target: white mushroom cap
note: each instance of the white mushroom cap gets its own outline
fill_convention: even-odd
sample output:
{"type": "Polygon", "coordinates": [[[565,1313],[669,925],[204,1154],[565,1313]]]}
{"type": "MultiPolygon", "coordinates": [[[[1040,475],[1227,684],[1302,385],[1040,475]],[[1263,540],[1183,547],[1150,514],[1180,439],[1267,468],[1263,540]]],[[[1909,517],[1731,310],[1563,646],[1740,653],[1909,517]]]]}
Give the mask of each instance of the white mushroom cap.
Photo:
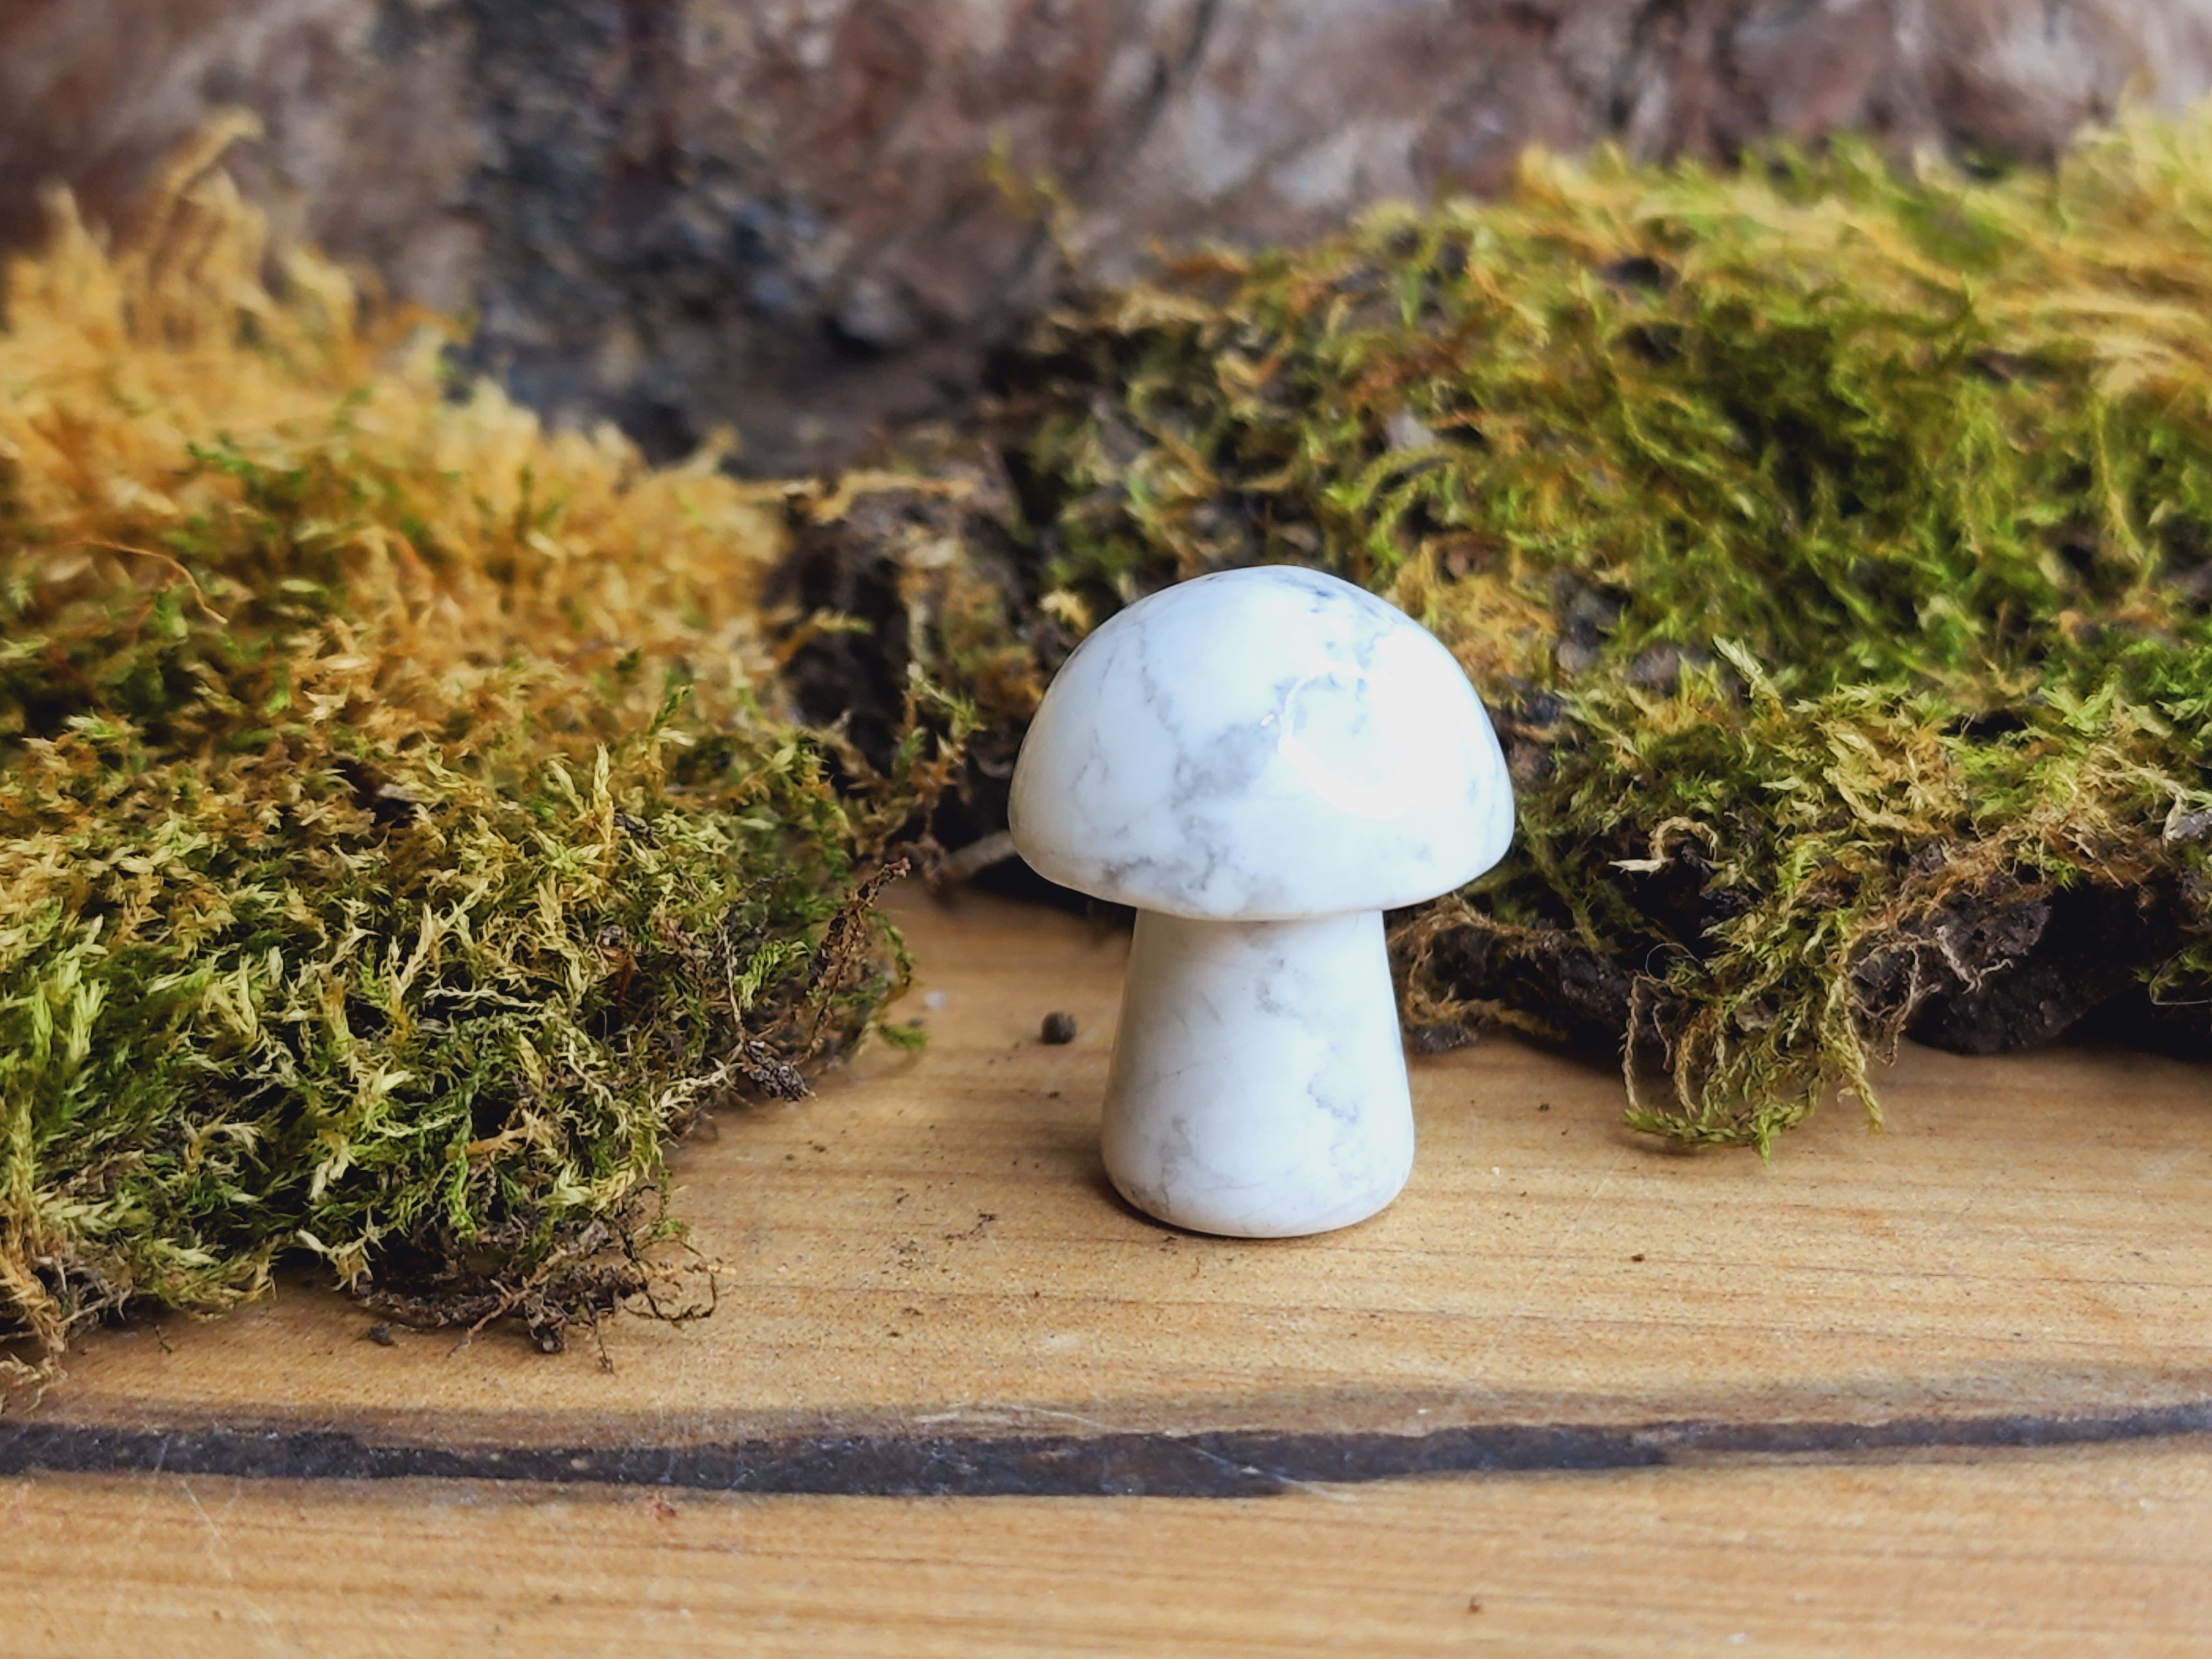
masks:
{"type": "Polygon", "coordinates": [[[1152,595],[1103,623],[1068,659],[1048,690],[1021,750],[1012,783],[1009,823],[1018,850],[1044,877],[1095,896],[1194,920],[1279,921],[1405,906],[1455,889],[1498,862],[1510,842],[1514,812],[1504,761],[1487,716],[1460,665],[1431,635],[1382,600],[1337,577],[1292,567],[1267,567],[1210,574],[1152,595]]]}

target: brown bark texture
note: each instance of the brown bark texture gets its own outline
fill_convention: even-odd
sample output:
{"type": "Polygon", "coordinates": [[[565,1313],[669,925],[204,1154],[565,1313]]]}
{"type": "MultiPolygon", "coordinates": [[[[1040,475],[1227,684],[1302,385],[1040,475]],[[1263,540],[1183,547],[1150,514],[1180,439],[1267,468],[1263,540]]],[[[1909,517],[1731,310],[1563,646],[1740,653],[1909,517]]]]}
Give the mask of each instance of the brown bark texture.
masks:
{"type": "Polygon", "coordinates": [[[1729,159],[1768,134],[1808,140],[1847,127],[1973,160],[2041,159],[2127,97],[2176,108],[2212,87],[2212,0],[17,0],[0,8],[0,246],[35,237],[44,185],[67,182],[98,217],[125,215],[158,159],[212,108],[246,105],[266,127],[234,166],[285,235],[308,238],[373,270],[391,291],[469,316],[468,359],[561,419],[615,418],[657,455],[684,451],[717,427],[737,430],[749,471],[802,470],[850,459],[886,427],[953,407],[1067,267],[1108,279],[1133,272],[1158,249],[1212,238],[1250,244],[1318,233],[1376,199],[1497,190],[1527,144],[1729,159]]]}

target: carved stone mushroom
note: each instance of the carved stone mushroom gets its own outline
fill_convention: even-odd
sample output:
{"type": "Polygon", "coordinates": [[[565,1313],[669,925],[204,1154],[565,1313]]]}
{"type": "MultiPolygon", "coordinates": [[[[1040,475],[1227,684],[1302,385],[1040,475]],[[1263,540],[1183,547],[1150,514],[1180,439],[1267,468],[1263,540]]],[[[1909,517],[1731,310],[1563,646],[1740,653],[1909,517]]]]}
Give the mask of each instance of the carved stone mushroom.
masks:
{"type": "Polygon", "coordinates": [[[1015,845],[1033,868],[1057,883],[1139,910],[1106,1097],[1103,1145],[1108,1175],[1127,1200],[1157,1218],[1195,1231],[1242,1237],[1289,1237],[1323,1231],[1366,1219],[1398,1194],[1412,1169],[1413,1125],[1382,914],[1453,890],[1493,866],[1510,845],[1514,818],[1505,763],[1487,716],[1460,666],[1433,636],[1387,603],[1336,577],[1294,568],[1261,568],[1207,575],[1145,599],[1102,625],[1069,659],[1049,689],[1018,756],[1009,817],[1015,845]]]}

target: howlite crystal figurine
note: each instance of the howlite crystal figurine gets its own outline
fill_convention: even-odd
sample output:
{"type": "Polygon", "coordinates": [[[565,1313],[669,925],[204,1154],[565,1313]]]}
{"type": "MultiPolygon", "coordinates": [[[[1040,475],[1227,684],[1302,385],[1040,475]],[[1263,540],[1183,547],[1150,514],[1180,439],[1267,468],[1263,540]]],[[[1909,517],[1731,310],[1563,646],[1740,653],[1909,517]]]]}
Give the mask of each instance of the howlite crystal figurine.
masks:
{"type": "Polygon", "coordinates": [[[1382,915],[1455,889],[1497,863],[1512,838],[1512,801],[1503,757],[1487,717],[1462,669],[1432,635],[1355,585],[1304,568],[1263,568],[1206,575],[1146,599],[1104,623],[1069,658],[1047,693],[1017,762],[1009,819],[1017,847],[1033,868],[1057,883],[1139,910],[1105,1103],[1103,1151],[1109,1176],[1127,1200],[1161,1219],[1197,1231],[1244,1237],[1321,1232],[1366,1219],[1398,1194],[1412,1169],[1413,1127],[1382,915]]]}

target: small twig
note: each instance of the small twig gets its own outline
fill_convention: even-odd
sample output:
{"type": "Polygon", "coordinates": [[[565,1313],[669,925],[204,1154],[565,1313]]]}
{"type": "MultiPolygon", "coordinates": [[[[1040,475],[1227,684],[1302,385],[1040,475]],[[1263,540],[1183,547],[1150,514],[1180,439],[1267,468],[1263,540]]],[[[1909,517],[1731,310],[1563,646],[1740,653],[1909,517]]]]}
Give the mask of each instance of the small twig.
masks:
{"type": "Polygon", "coordinates": [[[945,857],[942,867],[944,876],[956,881],[966,881],[983,870],[1015,857],[1016,848],[1010,832],[1000,831],[967,843],[945,857]]]}
{"type": "Polygon", "coordinates": [[[884,887],[912,873],[912,861],[898,855],[856,884],[849,896],[829,921],[806,981],[805,994],[813,1003],[813,1018],[803,1057],[810,1059],[820,1051],[823,1026],[831,998],[850,966],[865,951],[865,941],[856,941],[854,932],[871,913],[884,887]]]}

